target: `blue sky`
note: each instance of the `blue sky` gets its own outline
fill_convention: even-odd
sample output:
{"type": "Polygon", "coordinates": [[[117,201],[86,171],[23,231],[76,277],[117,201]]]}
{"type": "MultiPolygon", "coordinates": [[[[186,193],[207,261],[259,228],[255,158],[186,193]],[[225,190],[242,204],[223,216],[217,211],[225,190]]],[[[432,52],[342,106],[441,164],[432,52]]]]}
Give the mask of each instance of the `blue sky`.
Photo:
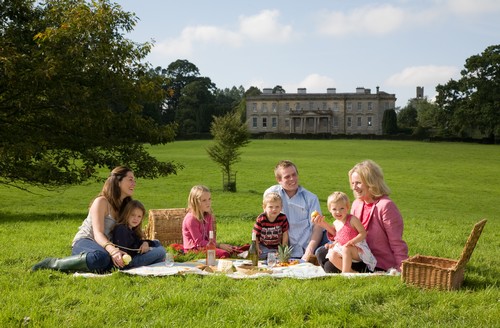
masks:
{"type": "Polygon", "coordinates": [[[261,89],[280,85],[289,93],[297,92],[297,88],[307,88],[307,93],[326,92],[326,88],[336,88],[338,92],[355,92],[356,87],[370,88],[374,93],[377,86],[383,91],[396,94],[397,106],[404,107],[409,99],[415,97],[416,86],[424,86],[424,95],[431,99],[435,96],[435,86],[458,78],[467,58],[480,53],[490,45],[500,44],[500,0],[402,0],[398,1],[314,0],[303,1],[285,0],[268,1],[220,0],[184,0],[180,1],[158,0],[116,0],[126,12],[134,12],[139,19],[133,32],[125,36],[137,42],[154,41],[154,46],[147,60],[154,66],[166,67],[176,59],[186,59],[197,66],[201,75],[209,77],[219,89],[242,85],[245,89],[255,86],[261,89]]]}

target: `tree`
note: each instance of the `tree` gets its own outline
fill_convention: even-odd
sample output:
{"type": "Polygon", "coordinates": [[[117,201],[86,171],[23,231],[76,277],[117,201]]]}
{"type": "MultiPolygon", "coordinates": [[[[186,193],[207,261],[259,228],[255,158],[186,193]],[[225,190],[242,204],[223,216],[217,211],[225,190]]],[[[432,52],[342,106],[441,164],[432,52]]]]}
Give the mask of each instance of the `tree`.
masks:
{"type": "Polygon", "coordinates": [[[419,126],[428,129],[437,127],[438,107],[435,103],[431,103],[426,99],[420,99],[415,104],[417,111],[417,121],[419,126]]]}
{"type": "Polygon", "coordinates": [[[244,97],[245,93],[245,89],[241,86],[237,88],[234,86],[230,89],[218,90],[216,93],[216,102],[217,112],[214,116],[221,116],[233,110],[237,111],[239,114],[242,122],[246,121],[246,103],[244,97]]]}
{"type": "Polygon", "coordinates": [[[439,123],[442,128],[456,135],[462,135],[467,132],[477,130],[492,139],[499,133],[500,127],[500,44],[487,47],[480,55],[474,55],[468,58],[461,73],[461,78],[456,81],[452,79],[447,83],[436,87],[437,95],[436,102],[439,107],[439,123]]]}
{"type": "Polygon", "coordinates": [[[132,30],[136,21],[134,14],[124,12],[119,5],[103,0],[94,1],[76,0],[64,1],[50,0],[43,2],[15,0],[1,3],[0,9],[0,183],[23,188],[27,184],[51,189],[60,186],[79,183],[98,176],[98,169],[102,167],[112,168],[117,165],[129,165],[137,176],[151,178],[174,173],[181,167],[172,162],[160,162],[148,154],[143,147],[143,143],[157,144],[172,141],[175,135],[175,126],[160,126],[142,112],[142,104],[162,102],[165,97],[162,77],[148,74],[149,64],[143,62],[150,50],[151,44],[137,44],[125,38],[123,34],[132,30]]]}
{"type": "Polygon", "coordinates": [[[382,130],[383,134],[394,134],[398,132],[397,119],[397,115],[394,109],[388,109],[384,111],[382,122],[382,130]]]}
{"type": "Polygon", "coordinates": [[[275,94],[285,94],[286,92],[281,85],[277,85],[273,88],[272,93],[275,94]]]}
{"type": "Polygon", "coordinates": [[[209,132],[211,119],[214,114],[215,102],[215,98],[214,94],[215,90],[215,86],[208,77],[200,77],[183,87],[181,91],[181,95],[177,111],[176,120],[178,123],[183,134],[190,133],[204,133],[209,132]]]}
{"type": "Polygon", "coordinates": [[[194,81],[201,75],[197,66],[187,60],[181,60],[179,59],[169,65],[165,71],[162,71],[168,79],[169,83],[165,87],[167,91],[168,98],[167,103],[167,109],[175,114],[170,115],[174,117],[176,116],[180,100],[182,90],[185,86],[194,81]]]}
{"type": "Polygon", "coordinates": [[[261,95],[262,93],[262,91],[258,88],[254,86],[251,86],[245,93],[245,97],[256,96],[261,95]]]}
{"type": "Polygon", "coordinates": [[[234,112],[218,117],[214,117],[212,122],[210,131],[214,139],[214,144],[208,147],[207,151],[211,159],[221,167],[223,175],[223,190],[226,191],[236,192],[236,187],[235,174],[232,170],[232,165],[240,160],[241,151],[239,149],[247,145],[250,141],[249,139],[250,135],[246,124],[241,122],[239,113],[234,112]]]}
{"type": "Polygon", "coordinates": [[[407,106],[401,109],[397,114],[397,122],[398,126],[405,128],[413,128],[417,126],[417,110],[414,105],[412,100],[407,105],[407,106]]]}

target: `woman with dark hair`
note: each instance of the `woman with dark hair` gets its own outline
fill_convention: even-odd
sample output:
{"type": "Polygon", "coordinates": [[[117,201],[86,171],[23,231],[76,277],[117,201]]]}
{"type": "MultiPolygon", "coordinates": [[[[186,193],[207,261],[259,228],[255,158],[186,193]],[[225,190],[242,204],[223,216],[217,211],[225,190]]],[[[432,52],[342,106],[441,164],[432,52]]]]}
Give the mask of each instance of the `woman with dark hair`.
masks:
{"type": "Polygon", "coordinates": [[[46,258],[32,267],[32,271],[43,269],[50,269],[68,272],[73,271],[96,272],[105,272],[111,270],[114,266],[122,268],[124,264],[122,256],[127,254],[113,245],[111,241],[111,231],[115,224],[123,204],[129,201],[133,194],[136,184],[134,174],[132,170],[123,166],[119,166],[112,170],[101,191],[90,205],[88,216],[83,222],[73,240],[72,247],[72,256],[61,258],[46,258]]]}

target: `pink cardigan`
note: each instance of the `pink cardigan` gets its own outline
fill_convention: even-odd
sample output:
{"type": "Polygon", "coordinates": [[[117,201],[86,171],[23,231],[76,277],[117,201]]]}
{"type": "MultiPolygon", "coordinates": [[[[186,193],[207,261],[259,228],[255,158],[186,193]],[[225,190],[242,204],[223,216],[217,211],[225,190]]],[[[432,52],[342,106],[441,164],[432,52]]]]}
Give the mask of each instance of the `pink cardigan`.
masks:
{"type": "MultiPolygon", "coordinates": [[[[408,258],[408,246],[402,238],[404,226],[402,216],[394,202],[388,196],[382,196],[373,206],[368,222],[364,223],[367,234],[366,240],[371,250],[377,261],[377,267],[384,270],[395,268],[401,272],[401,262],[408,258]]],[[[351,214],[361,219],[364,202],[356,198],[352,205],[351,214]]]]}
{"type": "MultiPolygon", "coordinates": [[[[182,224],[183,246],[184,250],[191,250],[205,247],[208,243],[209,236],[209,232],[212,228],[213,222],[213,217],[207,213],[204,218],[204,223],[197,220],[191,212],[188,212],[185,217],[182,224]]],[[[214,232],[214,240],[216,238],[214,232]]]]}

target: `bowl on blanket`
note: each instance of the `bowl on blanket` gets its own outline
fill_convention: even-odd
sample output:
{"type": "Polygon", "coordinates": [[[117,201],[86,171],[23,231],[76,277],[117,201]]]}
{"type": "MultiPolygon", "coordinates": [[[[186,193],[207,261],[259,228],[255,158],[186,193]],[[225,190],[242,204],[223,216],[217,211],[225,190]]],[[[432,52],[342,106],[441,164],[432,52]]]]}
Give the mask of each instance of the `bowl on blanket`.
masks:
{"type": "Polygon", "coordinates": [[[238,266],[236,266],[236,269],[237,271],[246,275],[252,275],[258,273],[272,273],[272,271],[268,269],[262,268],[257,267],[250,264],[242,264],[238,266]]]}

